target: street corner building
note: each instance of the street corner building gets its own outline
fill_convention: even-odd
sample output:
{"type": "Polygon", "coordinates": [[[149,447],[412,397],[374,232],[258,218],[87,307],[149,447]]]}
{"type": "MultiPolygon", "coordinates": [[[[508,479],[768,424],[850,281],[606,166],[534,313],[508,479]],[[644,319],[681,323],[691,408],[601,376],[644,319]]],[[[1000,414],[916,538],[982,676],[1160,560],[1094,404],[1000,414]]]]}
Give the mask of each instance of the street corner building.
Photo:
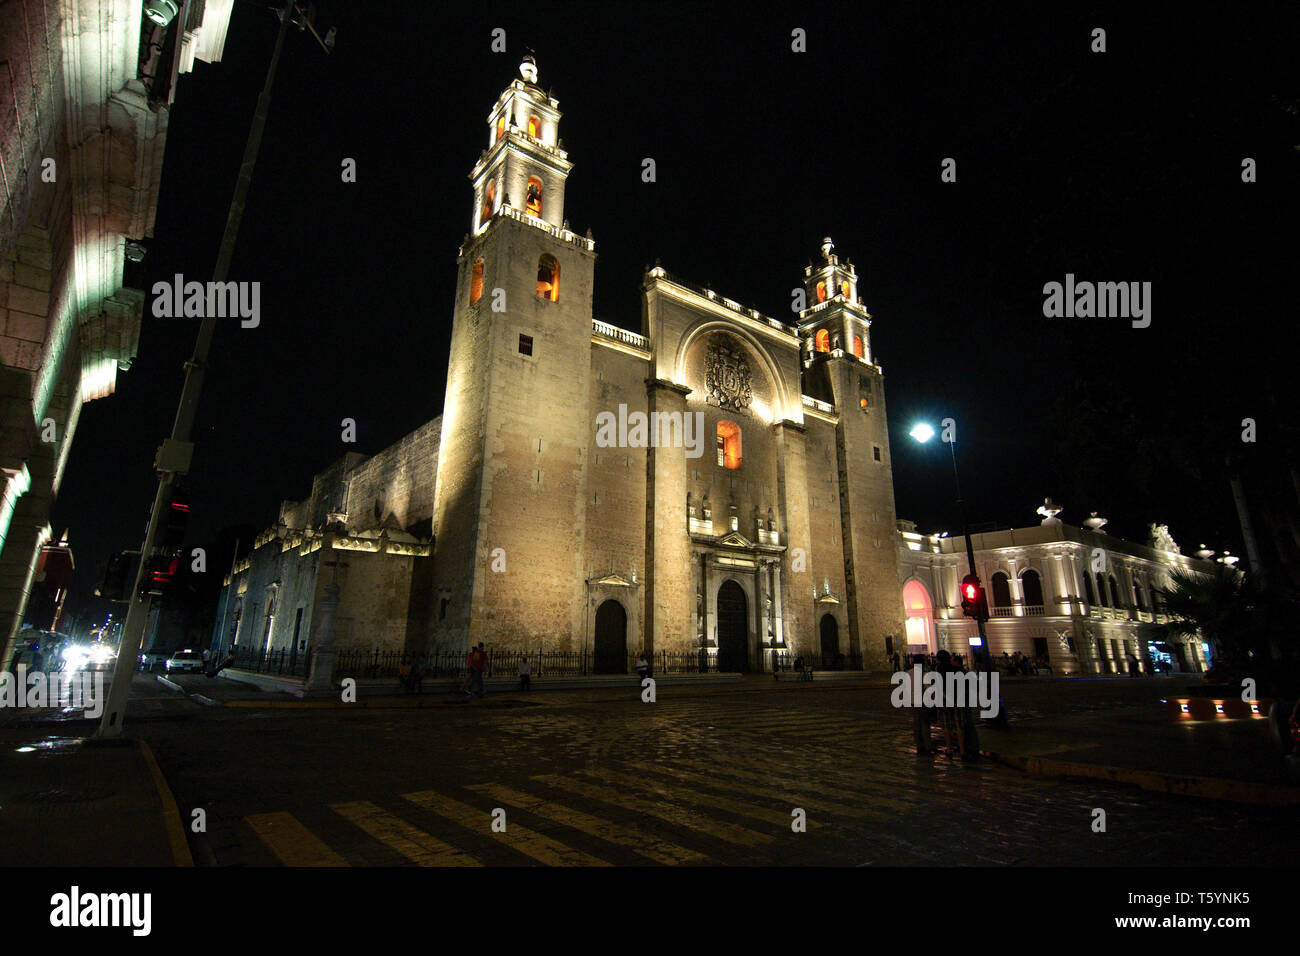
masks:
{"type": "Polygon", "coordinates": [[[128,371],[137,352],[145,293],[131,281],[131,270],[143,257],[153,232],[169,115],[178,75],[191,71],[196,59],[215,62],[221,59],[233,0],[184,5],[180,16],[169,6],[130,0],[13,0],[0,4],[0,217],[0,643],[6,662],[20,628],[45,545],[51,540],[50,513],[60,487],[83,403],[113,394],[119,372],[128,371]]]}
{"type": "MultiPolygon", "coordinates": [[[[1107,675],[1205,672],[1211,663],[1207,645],[1193,636],[1167,634],[1162,626],[1171,621],[1164,599],[1174,572],[1207,577],[1214,574],[1213,552],[1202,545],[1193,557],[1184,555],[1165,525],[1152,524],[1146,544],[1123,540],[1102,530],[1108,521],[1094,512],[1077,528],[1058,519],[1063,507],[1047,499],[1038,508],[1040,524],[972,534],[976,573],[985,584],[989,602],[988,641],[992,655],[1020,653],[1034,661],[1034,669],[1057,675],[1107,675]]],[[[941,533],[919,534],[912,522],[899,521],[899,570],[906,618],[904,651],[925,656],[944,649],[965,655],[978,641],[977,624],[961,612],[960,581],[969,571],[963,538],[941,533]]]]}
{"type": "Polygon", "coordinates": [[[595,242],[570,230],[563,199],[572,163],[559,140],[560,105],[537,84],[537,64],[527,57],[487,117],[487,146],[471,170],[470,230],[459,251],[444,414],[372,458],[349,454],[316,477],[309,500],[284,503],[277,523],[233,569],[220,608],[213,644],[297,656],[314,647],[455,654],[481,641],[499,651],[589,653],[597,671],[623,673],[642,650],[732,671],[770,670],[801,657],[834,665],[879,655],[904,629],[883,375],[870,347],[871,316],[861,299],[856,271],[827,238],[801,278],[807,304],[795,325],[768,317],[719,293],[675,278],[657,264],[643,276],[639,332],[593,317],[595,242]]]}

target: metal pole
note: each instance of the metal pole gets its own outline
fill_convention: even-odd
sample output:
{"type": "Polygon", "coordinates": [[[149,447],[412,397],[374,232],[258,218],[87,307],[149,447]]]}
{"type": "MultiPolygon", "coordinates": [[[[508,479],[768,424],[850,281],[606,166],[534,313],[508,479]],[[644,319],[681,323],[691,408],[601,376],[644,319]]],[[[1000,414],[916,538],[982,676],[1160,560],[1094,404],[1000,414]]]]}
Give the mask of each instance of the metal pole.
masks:
{"type": "MultiPolygon", "coordinates": [[[[148,613],[149,598],[141,593],[147,574],[148,563],[158,544],[162,524],[161,517],[170,504],[176,477],[189,468],[187,454],[184,468],[161,471],[127,617],[119,646],[113,677],[97,737],[120,737],[134,667],[148,613]]],[[[213,276],[215,283],[226,280],[269,108],[270,95],[287,28],[294,8],[294,0],[287,0],[280,15],[280,27],[264,85],[258,99],[213,276]]],[[[192,453],[191,437],[212,339],[215,331],[216,317],[210,311],[202,319],[193,357],[186,367],[186,377],[170,440],[172,449],[186,449],[192,453]]]]}
{"type": "MultiPolygon", "coordinates": [[[[958,508],[964,536],[968,560],[969,574],[977,575],[975,564],[972,539],[969,532],[964,503],[961,492],[957,464],[955,456],[955,441],[949,443],[952,456],[958,508]]],[[[991,648],[989,648],[984,621],[981,614],[976,614],[976,621],[981,644],[981,669],[991,674],[992,668],[991,648]]]]}

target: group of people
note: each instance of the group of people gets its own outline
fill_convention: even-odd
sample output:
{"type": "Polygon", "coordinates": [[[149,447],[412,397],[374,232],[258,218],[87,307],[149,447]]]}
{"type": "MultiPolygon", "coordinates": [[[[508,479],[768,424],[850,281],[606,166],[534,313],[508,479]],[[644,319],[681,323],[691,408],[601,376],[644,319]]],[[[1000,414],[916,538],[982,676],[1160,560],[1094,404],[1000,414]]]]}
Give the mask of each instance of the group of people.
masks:
{"type": "Polygon", "coordinates": [[[1004,651],[999,662],[1000,670],[1008,676],[1021,675],[1030,676],[1040,669],[1045,669],[1049,667],[1049,663],[1045,657],[1031,657],[1016,651],[1009,655],[1004,651]]]}
{"type": "Polygon", "coordinates": [[[921,665],[924,671],[938,670],[940,665],[940,655],[945,655],[950,667],[965,672],[967,668],[965,658],[961,655],[952,654],[945,649],[936,654],[908,654],[901,656],[895,651],[889,659],[895,672],[902,670],[911,671],[914,665],[921,665]]]}
{"type": "MultiPolygon", "coordinates": [[[[940,724],[943,734],[945,750],[949,753],[957,753],[964,761],[977,758],[979,747],[978,732],[972,703],[960,708],[946,701],[942,707],[913,707],[914,740],[918,754],[936,753],[932,738],[931,728],[936,721],[940,724]]],[[[933,671],[942,674],[953,672],[965,673],[966,669],[959,657],[941,649],[936,655],[909,655],[908,668],[920,664],[923,672],[933,671]]]]}

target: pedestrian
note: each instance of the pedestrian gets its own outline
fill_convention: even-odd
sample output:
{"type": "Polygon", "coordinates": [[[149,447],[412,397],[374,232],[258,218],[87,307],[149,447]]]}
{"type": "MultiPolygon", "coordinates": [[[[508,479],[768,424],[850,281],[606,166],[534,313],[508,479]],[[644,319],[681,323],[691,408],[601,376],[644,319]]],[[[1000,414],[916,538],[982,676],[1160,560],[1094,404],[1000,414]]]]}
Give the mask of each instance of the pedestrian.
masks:
{"type": "Polygon", "coordinates": [[[638,674],[639,680],[643,680],[650,676],[650,665],[644,649],[639,656],[635,666],[638,674]]]}
{"type": "Polygon", "coordinates": [[[902,668],[899,654],[895,652],[892,657],[892,664],[894,672],[899,672],[902,668]]]}
{"type": "Polygon", "coordinates": [[[521,691],[530,691],[530,675],[531,677],[530,663],[526,655],[520,658],[518,673],[521,691]]]}
{"type": "Polygon", "coordinates": [[[424,678],[426,669],[425,659],[423,654],[416,654],[413,660],[410,681],[411,679],[411,688],[415,694],[422,695],[422,682],[424,678]]]}
{"type": "Polygon", "coordinates": [[[483,641],[479,643],[471,652],[469,659],[470,683],[470,693],[481,698],[485,697],[484,675],[487,659],[483,641]]]}

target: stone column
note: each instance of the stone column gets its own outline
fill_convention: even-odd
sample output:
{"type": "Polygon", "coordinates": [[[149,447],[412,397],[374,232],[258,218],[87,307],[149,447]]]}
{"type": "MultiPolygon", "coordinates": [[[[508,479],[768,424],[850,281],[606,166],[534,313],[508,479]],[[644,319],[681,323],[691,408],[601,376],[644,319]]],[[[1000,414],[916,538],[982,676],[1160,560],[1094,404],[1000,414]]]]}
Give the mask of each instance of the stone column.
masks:
{"type": "Polygon", "coordinates": [[[304,692],[326,691],[332,688],[332,676],[336,655],[333,648],[334,634],[334,618],[340,599],[340,589],[337,584],[333,583],[326,586],[322,602],[322,613],[320,626],[315,640],[312,645],[313,653],[310,672],[304,685],[304,692]]]}

